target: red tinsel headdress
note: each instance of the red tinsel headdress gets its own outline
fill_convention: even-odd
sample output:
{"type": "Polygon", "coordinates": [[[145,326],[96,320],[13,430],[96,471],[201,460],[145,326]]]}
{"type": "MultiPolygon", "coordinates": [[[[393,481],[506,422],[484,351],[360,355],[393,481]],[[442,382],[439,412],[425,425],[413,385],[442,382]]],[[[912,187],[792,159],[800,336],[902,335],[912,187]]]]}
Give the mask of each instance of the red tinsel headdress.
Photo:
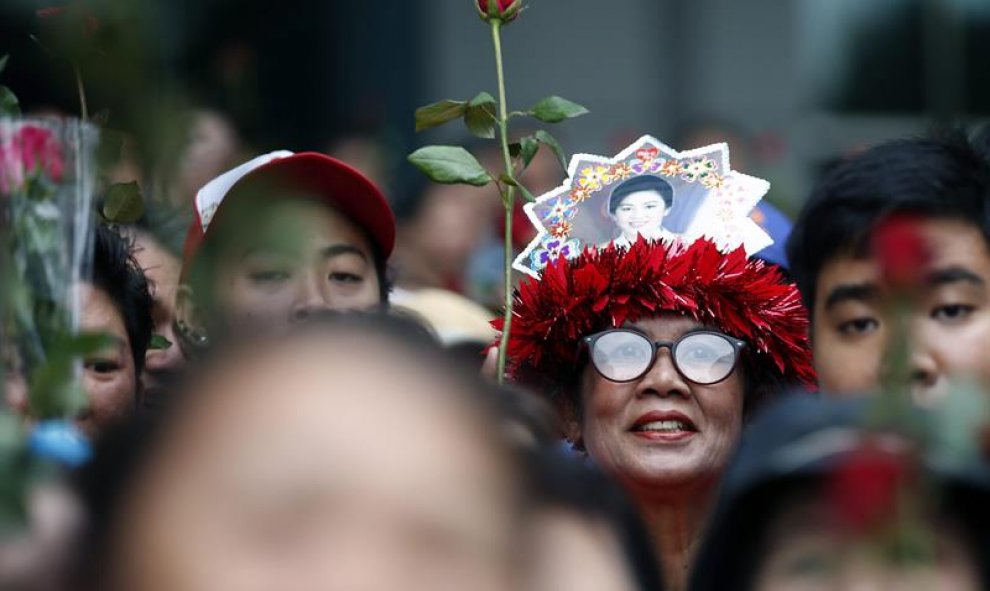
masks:
{"type": "MultiPolygon", "coordinates": [[[[711,240],[699,239],[688,245],[640,239],[627,249],[613,246],[601,250],[589,249],[569,261],[562,256],[545,267],[541,279],[527,278],[516,292],[508,353],[508,370],[510,377],[553,391],[574,378],[580,358],[580,338],[623,323],[668,313],[680,313],[748,342],[748,366],[755,382],[790,383],[813,387],[816,381],[807,334],[808,320],[797,289],[784,281],[777,267],[746,256],[742,247],[724,254],[711,240]]],[[[501,331],[501,319],[493,324],[501,331]]]]}

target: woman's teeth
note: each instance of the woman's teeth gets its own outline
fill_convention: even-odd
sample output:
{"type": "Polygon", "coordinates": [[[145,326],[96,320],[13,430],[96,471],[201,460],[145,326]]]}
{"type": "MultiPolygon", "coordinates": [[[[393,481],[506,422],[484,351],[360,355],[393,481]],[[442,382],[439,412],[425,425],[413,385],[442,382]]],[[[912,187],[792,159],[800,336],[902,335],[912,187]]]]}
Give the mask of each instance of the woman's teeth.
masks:
{"type": "Polygon", "coordinates": [[[674,420],[665,420],[663,421],[656,421],[644,424],[636,428],[637,431],[656,431],[665,432],[688,431],[694,430],[685,422],[674,420]]]}

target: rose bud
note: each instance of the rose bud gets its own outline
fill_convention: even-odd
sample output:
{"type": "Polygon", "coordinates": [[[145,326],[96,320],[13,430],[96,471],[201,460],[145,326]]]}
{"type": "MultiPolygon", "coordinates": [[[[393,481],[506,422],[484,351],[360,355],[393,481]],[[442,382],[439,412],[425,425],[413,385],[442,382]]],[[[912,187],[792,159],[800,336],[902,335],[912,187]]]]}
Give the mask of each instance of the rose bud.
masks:
{"type": "Polygon", "coordinates": [[[476,0],[476,6],[479,12],[480,17],[487,22],[494,20],[498,20],[504,23],[510,22],[516,18],[522,8],[522,0],[476,0]]]}
{"type": "Polygon", "coordinates": [[[827,480],[829,500],[840,524],[860,533],[883,526],[895,518],[899,507],[897,499],[903,490],[914,484],[916,477],[914,460],[905,453],[886,450],[872,442],[867,442],[844,458],[827,480]]]}
{"type": "Polygon", "coordinates": [[[908,290],[921,285],[931,257],[928,245],[921,233],[919,220],[912,216],[894,216],[878,224],[871,237],[871,245],[874,256],[878,262],[881,274],[885,283],[896,289],[908,290]]]}

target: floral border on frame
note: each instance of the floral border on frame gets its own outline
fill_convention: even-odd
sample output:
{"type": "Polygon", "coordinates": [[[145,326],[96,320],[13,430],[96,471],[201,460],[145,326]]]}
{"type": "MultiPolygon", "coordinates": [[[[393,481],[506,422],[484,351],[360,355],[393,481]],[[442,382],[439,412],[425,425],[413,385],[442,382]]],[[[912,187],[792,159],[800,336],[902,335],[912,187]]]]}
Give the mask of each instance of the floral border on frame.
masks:
{"type": "Polygon", "coordinates": [[[514,259],[513,268],[538,279],[547,262],[561,256],[569,259],[592,247],[574,239],[572,220],[581,206],[593,196],[619,182],[641,175],[653,175],[677,180],[681,183],[700,184],[709,191],[699,211],[699,219],[692,220],[691,227],[682,237],[689,243],[703,236],[712,240],[725,251],[743,245],[750,256],[774,242],[748,215],[769,189],[768,181],[737,172],[730,168],[728,145],[721,143],[681,152],[676,151],[650,135],[644,135],[612,158],[588,154],[573,154],[568,167],[568,176],[561,185],[524,206],[525,213],[537,231],[537,237],[514,259]],[[548,210],[541,216],[537,207],[548,210]]]}

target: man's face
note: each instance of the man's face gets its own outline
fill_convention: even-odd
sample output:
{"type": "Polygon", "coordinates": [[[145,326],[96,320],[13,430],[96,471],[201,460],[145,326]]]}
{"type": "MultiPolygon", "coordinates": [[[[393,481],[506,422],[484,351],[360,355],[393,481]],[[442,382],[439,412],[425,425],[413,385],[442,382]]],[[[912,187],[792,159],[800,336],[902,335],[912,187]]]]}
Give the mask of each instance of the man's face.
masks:
{"type": "Polygon", "coordinates": [[[83,383],[88,399],[88,407],[78,419],[81,428],[88,434],[92,436],[108,425],[129,413],[133,408],[138,380],[127,331],[121,314],[105,291],[84,283],[81,287],[82,310],[80,320],[80,331],[109,335],[112,344],[105,349],[91,354],[84,359],[83,383]]]}
{"type": "MultiPolygon", "coordinates": [[[[931,261],[910,313],[911,359],[913,394],[918,402],[925,402],[945,392],[950,377],[968,377],[990,386],[990,273],[990,252],[979,228],[967,222],[954,220],[927,220],[919,223],[919,230],[931,253],[931,261]]],[[[874,260],[844,255],[830,260],[819,272],[813,313],[812,340],[815,363],[823,390],[840,395],[864,393],[877,387],[883,376],[885,352],[890,344],[892,329],[892,297],[879,282],[878,268],[874,260]]]]}
{"type": "Polygon", "coordinates": [[[146,232],[136,232],[135,243],[134,257],[146,276],[153,299],[152,316],[154,324],[154,333],[165,337],[172,345],[164,349],[149,349],[146,356],[144,370],[141,377],[143,389],[143,396],[153,398],[159,396],[161,392],[174,378],[175,373],[185,363],[173,329],[175,314],[176,294],[182,265],[178,259],[146,232]]]}

